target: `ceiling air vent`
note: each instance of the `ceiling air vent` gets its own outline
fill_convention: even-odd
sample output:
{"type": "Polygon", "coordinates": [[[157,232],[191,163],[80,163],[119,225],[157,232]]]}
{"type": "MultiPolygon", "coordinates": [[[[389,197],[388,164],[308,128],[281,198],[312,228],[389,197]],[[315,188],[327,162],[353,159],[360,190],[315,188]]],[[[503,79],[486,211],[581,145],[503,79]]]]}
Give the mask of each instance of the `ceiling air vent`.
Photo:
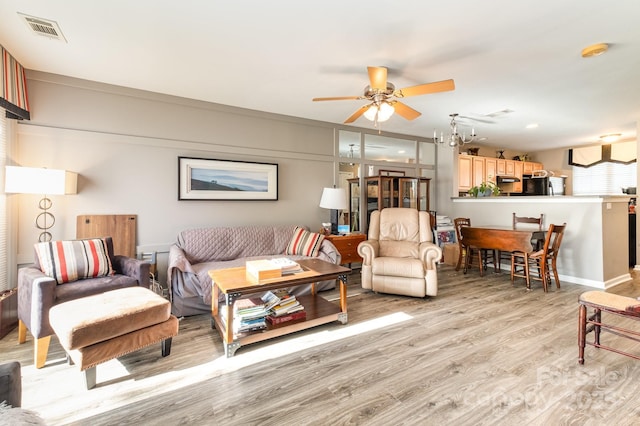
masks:
{"type": "Polygon", "coordinates": [[[24,20],[33,33],[53,39],[55,39],[66,42],[66,40],[62,33],[61,29],[55,21],[48,20],[18,13],[24,20]]]}

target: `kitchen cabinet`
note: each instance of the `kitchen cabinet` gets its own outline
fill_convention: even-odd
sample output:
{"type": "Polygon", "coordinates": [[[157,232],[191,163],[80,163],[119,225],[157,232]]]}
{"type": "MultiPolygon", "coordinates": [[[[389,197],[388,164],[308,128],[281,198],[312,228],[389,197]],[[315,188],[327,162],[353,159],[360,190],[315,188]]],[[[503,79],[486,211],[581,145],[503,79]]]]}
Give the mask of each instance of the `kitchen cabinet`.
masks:
{"type": "Polygon", "coordinates": [[[522,192],[522,180],[523,174],[532,174],[534,171],[543,169],[543,164],[535,162],[526,162],[488,157],[465,155],[459,155],[458,160],[458,192],[468,192],[471,187],[476,186],[484,182],[491,182],[496,183],[496,176],[513,176],[518,177],[521,181],[513,184],[513,188],[511,192],[517,193],[522,192]]]}
{"type": "Polygon", "coordinates": [[[523,174],[532,174],[533,171],[541,170],[543,169],[543,165],[541,163],[531,162],[523,162],[523,174]]]}
{"type": "Polygon", "coordinates": [[[473,158],[473,175],[472,186],[477,186],[484,182],[486,178],[485,157],[476,156],[472,156],[473,158]]]}
{"type": "Polygon", "coordinates": [[[496,162],[497,163],[496,170],[496,174],[499,176],[515,176],[515,165],[516,161],[512,160],[501,159],[497,159],[496,162]]]}
{"type": "Polygon", "coordinates": [[[512,176],[516,175],[515,165],[516,165],[514,160],[505,160],[505,170],[506,168],[504,175],[508,176],[512,176]]]}
{"type": "Polygon", "coordinates": [[[401,176],[381,176],[369,176],[363,179],[364,189],[360,190],[360,178],[347,179],[349,186],[350,228],[351,232],[366,232],[367,226],[371,212],[390,207],[399,207],[412,208],[422,211],[430,211],[430,178],[401,176]],[[360,211],[366,209],[366,224],[360,225],[360,211]]]}
{"type": "Polygon", "coordinates": [[[486,157],[484,161],[485,169],[484,181],[489,182],[496,183],[496,177],[498,173],[497,168],[497,159],[493,158],[486,157]]]}
{"type": "Polygon", "coordinates": [[[468,155],[460,155],[458,159],[458,180],[459,192],[467,192],[473,185],[473,164],[472,157],[468,155]]]}
{"type": "Polygon", "coordinates": [[[523,189],[523,184],[522,180],[523,176],[523,162],[517,161],[512,161],[513,165],[513,174],[511,175],[515,176],[520,179],[520,182],[517,182],[513,183],[513,192],[516,193],[521,193],[523,189]]]}
{"type": "Polygon", "coordinates": [[[458,192],[466,192],[474,186],[477,186],[488,180],[487,173],[486,160],[489,160],[489,164],[490,172],[492,176],[491,180],[495,183],[496,169],[496,163],[494,158],[487,158],[479,156],[465,155],[459,155],[458,160],[458,192]]]}

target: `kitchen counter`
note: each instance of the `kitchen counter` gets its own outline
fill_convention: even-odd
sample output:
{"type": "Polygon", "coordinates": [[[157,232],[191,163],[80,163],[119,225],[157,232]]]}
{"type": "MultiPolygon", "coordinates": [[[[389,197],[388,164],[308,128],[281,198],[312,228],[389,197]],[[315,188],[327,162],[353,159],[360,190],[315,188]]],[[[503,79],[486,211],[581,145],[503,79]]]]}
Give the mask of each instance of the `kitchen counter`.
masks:
{"type": "Polygon", "coordinates": [[[598,195],[576,196],[568,196],[564,195],[554,196],[513,196],[505,195],[486,197],[453,197],[451,198],[454,203],[457,202],[518,202],[527,203],[534,202],[538,203],[553,202],[558,202],[567,203],[576,202],[580,203],[587,202],[595,202],[593,203],[603,202],[597,200],[610,200],[613,202],[628,202],[631,198],[635,198],[635,195],[598,195]]]}
{"type": "Polygon", "coordinates": [[[475,197],[452,197],[453,210],[451,217],[470,217],[473,225],[511,225],[514,211],[518,216],[536,217],[544,213],[544,224],[567,224],[558,259],[558,269],[562,283],[572,283],[605,289],[630,280],[628,236],[629,229],[628,206],[630,195],[607,195],[605,196],[519,196],[475,197]]]}

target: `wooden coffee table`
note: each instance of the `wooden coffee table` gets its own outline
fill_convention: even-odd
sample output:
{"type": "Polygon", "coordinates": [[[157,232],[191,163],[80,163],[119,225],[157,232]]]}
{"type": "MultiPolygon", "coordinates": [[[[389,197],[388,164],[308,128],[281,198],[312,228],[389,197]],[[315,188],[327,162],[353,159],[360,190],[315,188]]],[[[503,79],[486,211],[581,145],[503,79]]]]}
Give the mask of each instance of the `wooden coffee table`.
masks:
{"type": "Polygon", "coordinates": [[[304,271],[296,274],[254,282],[247,280],[245,267],[241,267],[208,271],[213,282],[212,291],[212,321],[218,329],[223,340],[226,356],[231,357],[239,347],[249,344],[273,338],[339,320],[343,324],[347,324],[347,275],[351,270],[345,267],[317,259],[306,259],[297,261],[304,271]],[[294,287],[312,283],[312,294],[296,297],[305,308],[307,315],[304,321],[274,325],[267,324],[267,329],[253,332],[233,334],[233,305],[236,300],[245,296],[277,289],[294,287]],[[315,282],[337,279],[339,284],[340,299],[339,306],[315,294],[315,282]],[[222,306],[218,305],[220,292],[224,293],[226,304],[222,306]],[[221,316],[221,309],[226,309],[226,325],[221,316]]]}

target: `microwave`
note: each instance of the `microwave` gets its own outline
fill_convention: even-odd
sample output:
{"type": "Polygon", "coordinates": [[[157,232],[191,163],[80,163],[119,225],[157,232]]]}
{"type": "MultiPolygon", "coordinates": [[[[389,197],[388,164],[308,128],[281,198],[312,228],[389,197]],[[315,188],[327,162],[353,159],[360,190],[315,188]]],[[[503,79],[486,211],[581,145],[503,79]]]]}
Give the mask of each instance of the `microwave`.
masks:
{"type": "Polygon", "coordinates": [[[522,195],[535,195],[539,196],[550,195],[564,195],[565,191],[565,181],[564,177],[544,177],[528,175],[523,175],[522,184],[522,195]]]}

